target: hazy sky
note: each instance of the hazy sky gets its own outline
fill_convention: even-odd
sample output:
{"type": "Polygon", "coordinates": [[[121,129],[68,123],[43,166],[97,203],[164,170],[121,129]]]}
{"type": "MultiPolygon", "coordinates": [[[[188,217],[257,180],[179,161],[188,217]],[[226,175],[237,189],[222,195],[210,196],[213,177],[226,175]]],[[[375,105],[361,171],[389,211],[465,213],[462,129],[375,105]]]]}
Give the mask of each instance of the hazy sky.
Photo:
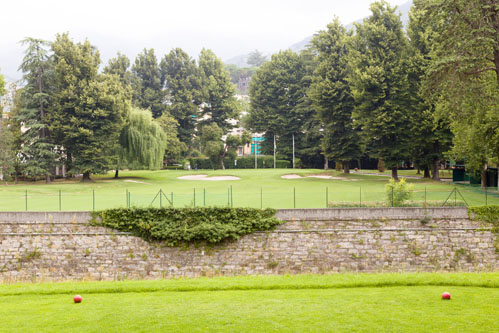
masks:
{"type": "MultiPolygon", "coordinates": [[[[172,48],[181,47],[193,57],[197,58],[198,54],[203,47],[211,49],[224,60],[257,49],[267,54],[286,48],[319,30],[324,29],[336,14],[344,25],[369,15],[369,5],[373,0],[249,0],[245,1],[233,0],[181,0],[173,1],[90,0],[82,1],[60,0],[14,0],[2,2],[0,9],[0,72],[12,79],[18,79],[20,75],[17,70],[23,55],[23,49],[18,42],[26,36],[53,40],[56,33],[68,31],[75,41],[81,41],[87,38],[99,49],[103,63],[120,51],[128,55],[132,60],[144,47],[155,49],[156,55],[159,59],[172,48]]],[[[408,0],[388,0],[393,5],[400,5],[408,0]]]]}

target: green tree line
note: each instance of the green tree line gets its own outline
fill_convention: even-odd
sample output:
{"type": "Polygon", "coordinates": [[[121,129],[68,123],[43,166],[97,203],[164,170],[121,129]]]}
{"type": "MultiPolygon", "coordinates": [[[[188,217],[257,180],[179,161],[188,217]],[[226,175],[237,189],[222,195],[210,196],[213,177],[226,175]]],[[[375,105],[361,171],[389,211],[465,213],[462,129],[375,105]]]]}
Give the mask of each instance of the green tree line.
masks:
{"type": "MultiPolygon", "coordinates": [[[[189,157],[205,156],[214,167],[224,167],[224,158],[235,154],[236,147],[250,142],[250,132],[264,134],[263,152],[305,167],[329,167],[331,162],[348,173],[353,162],[368,158],[378,163],[378,168],[391,168],[393,178],[397,179],[399,167],[411,165],[424,172],[424,176],[439,180],[439,166],[446,160],[462,161],[470,173],[481,175],[483,186],[487,168],[499,164],[499,4],[492,0],[414,0],[409,16],[409,24],[404,28],[397,10],[385,1],[371,3],[371,15],[348,31],[336,18],[314,36],[308,48],[298,54],[290,50],[280,51],[268,59],[255,49],[248,62],[252,67],[243,69],[227,66],[210,50],[203,49],[196,60],[177,47],[158,60],[153,49],[144,49],[133,62],[120,52],[101,69],[99,51],[88,42],[76,43],[66,34],[59,35],[51,42],[30,38],[23,41],[27,51],[20,68],[24,74],[24,86],[8,94],[10,117],[1,123],[0,160],[4,176],[19,175],[50,180],[55,165],[64,165],[71,174],[81,173],[88,180],[91,174],[126,168],[159,168],[165,163],[180,162],[189,157]],[[251,76],[248,105],[236,99],[234,82],[243,76],[251,76]],[[248,131],[241,138],[228,135],[239,119],[248,131]]],[[[0,76],[0,91],[5,86],[0,76]]]]}

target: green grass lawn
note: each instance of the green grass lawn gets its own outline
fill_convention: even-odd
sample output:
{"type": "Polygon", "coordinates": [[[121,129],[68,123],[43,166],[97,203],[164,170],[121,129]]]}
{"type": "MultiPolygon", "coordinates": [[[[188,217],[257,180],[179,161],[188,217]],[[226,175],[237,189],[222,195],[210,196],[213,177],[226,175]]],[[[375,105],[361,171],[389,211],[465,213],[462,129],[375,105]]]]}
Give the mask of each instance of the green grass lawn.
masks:
{"type": "MultiPolygon", "coordinates": [[[[384,186],[389,177],[353,173],[346,175],[340,172],[308,169],[304,170],[278,169],[237,169],[235,170],[218,170],[178,171],[172,170],[120,172],[120,179],[113,179],[113,174],[94,176],[94,181],[90,183],[81,183],[78,179],[70,180],[57,180],[48,186],[42,182],[23,182],[16,185],[0,186],[0,211],[22,211],[27,209],[31,211],[83,210],[102,209],[114,207],[126,207],[128,190],[131,206],[167,205],[172,199],[175,207],[194,206],[225,206],[232,202],[233,207],[314,208],[324,208],[328,202],[332,206],[369,206],[383,204],[386,196],[384,186]],[[229,175],[239,177],[239,180],[223,181],[180,180],[176,177],[195,174],[205,174],[209,176],[229,175]],[[293,173],[300,175],[301,179],[284,179],[280,176],[293,173]],[[312,175],[330,175],[338,179],[308,178],[312,175]],[[166,194],[160,198],[157,194],[160,189],[166,194]]],[[[435,203],[442,203],[448,198],[447,206],[465,201],[470,205],[499,204],[499,195],[491,190],[486,194],[478,188],[457,186],[464,199],[458,194],[449,196],[455,186],[447,182],[438,182],[422,179],[409,179],[408,182],[414,185],[413,201],[435,203]]],[[[412,175],[416,172],[409,170],[412,175]]]]}
{"type": "Polygon", "coordinates": [[[102,332],[126,331],[239,332],[287,331],[298,332],[352,331],[467,332],[499,332],[498,312],[499,306],[499,273],[463,273],[457,274],[427,273],[407,274],[352,274],[208,278],[147,281],[45,283],[39,284],[0,284],[0,331],[11,332],[48,332],[71,331],[102,332]],[[72,296],[80,293],[83,298],[82,304],[73,304],[72,296]],[[440,300],[440,296],[445,290],[452,294],[451,301],[440,300]]]}

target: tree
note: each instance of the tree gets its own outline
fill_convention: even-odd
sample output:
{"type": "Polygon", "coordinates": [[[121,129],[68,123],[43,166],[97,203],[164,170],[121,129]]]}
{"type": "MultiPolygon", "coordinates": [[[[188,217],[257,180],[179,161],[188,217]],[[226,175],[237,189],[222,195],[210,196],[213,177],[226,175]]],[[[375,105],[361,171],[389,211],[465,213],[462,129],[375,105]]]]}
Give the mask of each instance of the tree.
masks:
{"type": "Polygon", "coordinates": [[[117,75],[98,74],[98,66],[100,62],[99,53],[87,42],[75,44],[67,34],[58,35],[52,45],[55,75],[53,97],[49,114],[50,129],[56,142],[64,147],[67,153],[67,160],[71,163],[68,169],[74,172],[83,174],[83,181],[89,181],[91,173],[104,173],[115,165],[113,152],[129,110],[130,100],[117,75]]]}
{"type": "Polygon", "coordinates": [[[118,75],[125,88],[127,89],[132,86],[132,74],[130,70],[130,61],[127,56],[118,52],[117,57],[109,59],[107,66],[104,68],[103,73],[107,74],[111,74],[118,75]]]}
{"type": "Polygon", "coordinates": [[[337,18],[328,25],[326,31],[321,31],[312,39],[312,47],[317,52],[319,63],[315,71],[313,82],[308,93],[312,99],[319,116],[323,124],[324,136],[321,142],[324,156],[328,159],[341,162],[345,173],[349,173],[349,161],[360,158],[362,154],[361,140],[352,116],[355,104],[348,80],[349,75],[348,60],[349,48],[346,31],[337,18]]]}
{"type": "Polygon", "coordinates": [[[198,115],[199,107],[202,101],[202,83],[201,74],[195,63],[186,52],[179,48],[170,51],[161,61],[160,66],[161,80],[164,84],[166,96],[166,110],[178,123],[178,136],[181,142],[190,145],[194,134],[198,115]]]}
{"type": "Polygon", "coordinates": [[[6,121],[0,118],[0,175],[3,179],[6,186],[11,174],[14,170],[15,157],[16,153],[14,149],[14,139],[6,121]]]}
{"type": "MultiPolygon", "coordinates": [[[[0,96],[2,96],[6,93],[5,86],[5,80],[3,75],[1,73],[0,75],[0,96]]],[[[2,111],[1,109],[0,111],[2,111]]]]}
{"type": "Polygon", "coordinates": [[[178,161],[181,157],[187,150],[187,145],[179,140],[178,134],[178,130],[179,124],[169,113],[165,112],[160,118],[156,119],[157,123],[161,126],[166,136],[166,149],[165,147],[164,157],[166,164],[178,161]]]}
{"type": "Polygon", "coordinates": [[[424,86],[425,76],[431,62],[430,52],[433,44],[433,31],[432,27],[426,19],[424,12],[417,1],[409,13],[409,23],[407,29],[410,44],[408,57],[409,69],[408,81],[409,80],[411,94],[409,96],[411,100],[410,106],[414,109],[413,115],[414,117],[413,126],[411,132],[413,136],[413,145],[412,158],[415,165],[419,168],[424,169],[424,177],[429,179],[430,175],[429,170],[432,169],[432,179],[439,180],[440,159],[444,158],[443,153],[449,149],[452,138],[448,121],[435,118],[435,105],[429,97],[424,92],[424,86]]]}
{"type": "Polygon", "coordinates": [[[277,144],[277,151],[288,159],[292,160],[292,139],[295,135],[295,142],[301,142],[304,124],[312,117],[313,109],[303,107],[304,100],[308,86],[303,82],[306,75],[305,66],[302,58],[291,50],[286,50],[273,55],[270,61],[261,66],[253,77],[250,86],[250,112],[247,121],[250,128],[257,132],[265,132],[264,151],[272,154],[274,135],[278,137],[277,144]]]}
{"type": "Polygon", "coordinates": [[[164,93],[162,88],[163,84],[160,73],[157,59],[154,53],[154,49],[144,49],[142,53],[138,54],[132,67],[133,100],[135,106],[145,109],[150,109],[154,118],[159,118],[165,109],[164,98],[164,93]]]}
{"type": "Polygon", "coordinates": [[[48,50],[50,43],[43,40],[32,38],[26,38],[21,43],[26,46],[25,56],[19,69],[23,72],[23,78],[25,85],[20,95],[21,107],[17,115],[17,121],[23,124],[26,129],[21,137],[22,143],[21,151],[26,172],[30,177],[35,178],[41,176],[45,177],[46,183],[50,183],[52,171],[56,161],[56,156],[54,152],[55,147],[50,140],[50,135],[48,127],[47,110],[50,103],[51,89],[50,91],[53,78],[53,67],[48,50]]]}
{"type": "Polygon", "coordinates": [[[215,122],[210,124],[207,124],[201,127],[201,133],[200,137],[201,143],[203,149],[203,153],[209,158],[214,170],[218,165],[223,165],[223,161],[221,161],[221,157],[224,150],[224,144],[222,140],[223,131],[218,126],[215,122]]]}
{"type": "Polygon", "coordinates": [[[432,96],[437,106],[437,114],[440,119],[449,120],[455,137],[453,151],[454,156],[464,159],[468,171],[482,173],[482,186],[485,186],[485,171],[487,164],[495,160],[499,161],[499,68],[499,4],[495,0],[418,1],[414,3],[423,13],[425,21],[432,26],[434,43],[431,53],[432,61],[428,71],[428,78],[425,84],[428,94],[432,96]]]}
{"type": "Polygon", "coordinates": [[[163,158],[167,142],[167,138],[165,133],[159,124],[153,119],[150,111],[136,108],[132,108],[128,115],[128,119],[126,124],[121,131],[119,142],[118,165],[116,169],[115,178],[118,178],[118,173],[121,166],[125,165],[133,169],[145,169],[152,170],[162,168],[163,158]]]}
{"type": "Polygon", "coordinates": [[[264,54],[257,50],[255,50],[248,55],[247,63],[252,66],[259,67],[264,64],[267,60],[267,57],[263,55],[264,54]]]}
{"type": "Polygon", "coordinates": [[[221,60],[210,50],[202,49],[199,59],[199,68],[202,76],[203,88],[203,94],[202,114],[205,119],[201,120],[202,124],[207,124],[216,123],[222,130],[224,134],[234,127],[230,120],[237,119],[239,114],[238,105],[235,98],[235,85],[231,82],[229,72],[225,69],[221,60]]]}
{"type": "Polygon", "coordinates": [[[399,16],[395,12],[395,8],[391,8],[387,2],[382,1],[371,4],[372,15],[364,20],[362,24],[356,24],[356,34],[350,54],[350,81],[356,105],[352,116],[361,124],[362,132],[371,148],[370,154],[375,157],[382,158],[385,164],[392,169],[392,178],[398,179],[397,169],[399,162],[410,160],[411,142],[410,132],[412,116],[408,101],[408,81],[405,54],[408,45],[402,29],[402,23],[399,16]]]}

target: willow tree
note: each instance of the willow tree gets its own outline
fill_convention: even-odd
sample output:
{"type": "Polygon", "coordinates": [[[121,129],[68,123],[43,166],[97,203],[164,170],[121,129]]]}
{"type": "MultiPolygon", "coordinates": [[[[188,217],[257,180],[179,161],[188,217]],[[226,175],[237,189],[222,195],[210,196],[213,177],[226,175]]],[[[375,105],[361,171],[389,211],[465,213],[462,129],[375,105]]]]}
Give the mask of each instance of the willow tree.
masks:
{"type": "Polygon", "coordinates": [[[128,120],[121,132],[119,143],[118,161],[118,165],[116,169],[115,178],[118,178],[119,168],[125,165],[133,169],[157,169],[161,168],[166,147],[167,137],[159,124],[153,119],[151,111],[137,108],[133,108],[129,114],[128,120]]]}

